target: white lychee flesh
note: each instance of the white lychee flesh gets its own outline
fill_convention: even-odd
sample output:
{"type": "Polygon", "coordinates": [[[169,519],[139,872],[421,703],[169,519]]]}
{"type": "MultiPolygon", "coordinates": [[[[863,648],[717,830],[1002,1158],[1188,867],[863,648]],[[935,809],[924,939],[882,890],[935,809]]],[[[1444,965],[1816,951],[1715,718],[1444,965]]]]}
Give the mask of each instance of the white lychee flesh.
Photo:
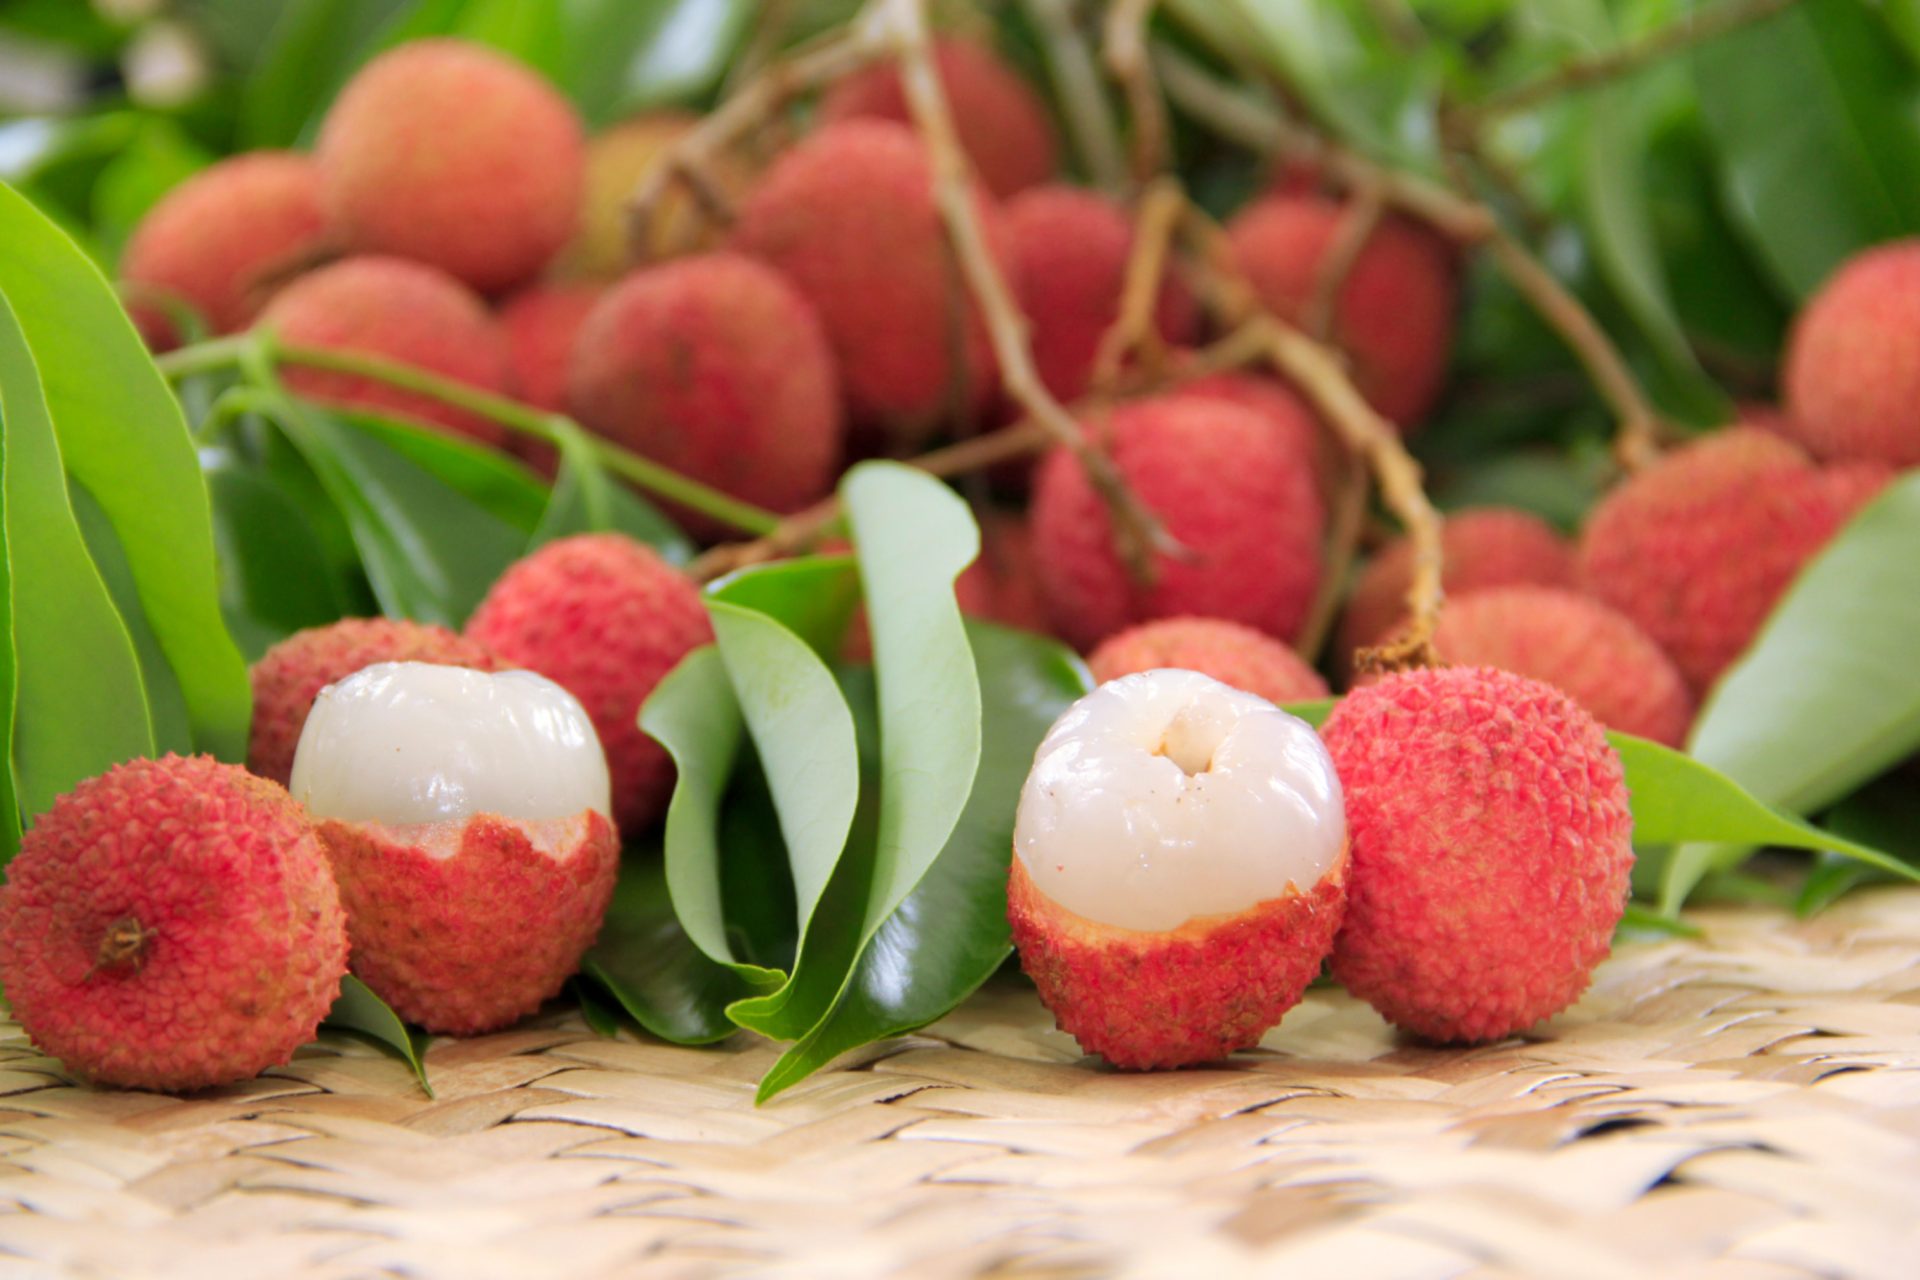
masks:
{"type": "Polygon", "coordinates": [[[1267,701],[1195,672],[1165,668],[1126,676],[1094,689],[1063,713],[1043,739],[1018,804],[1013,849],[1036,888],[1059,906],[1100,924],[1139,931],[1169,931],[1196,917],[1233,913],[1317,884],[1339,859],[1345,844],[1345,816],[1339,782],[1329,755],[1312,727],[1267,701]]]}
{"type": "Polygon", "coordinates": [[[565,688],[524,669],[494,673],[415,662],[375,664],[323,689],[312,706],[296,750],[289,790],[314,818],[402,827],[452,822],[483,814],[532,822],[579,817],[590,810],[611,815],[609,774],[602,746],[584,709],[565,688]]]}

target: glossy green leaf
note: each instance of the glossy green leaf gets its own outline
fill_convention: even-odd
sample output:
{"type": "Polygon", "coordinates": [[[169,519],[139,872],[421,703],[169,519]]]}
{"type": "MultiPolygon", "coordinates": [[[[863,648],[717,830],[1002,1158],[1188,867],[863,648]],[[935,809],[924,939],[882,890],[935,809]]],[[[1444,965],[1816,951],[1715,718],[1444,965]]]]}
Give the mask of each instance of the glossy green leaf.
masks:
{"type": "MultiPolygon", "coordinates": [[[[4,511],[7,474],[5,455],[6,408],[4,390],[0,387],[0,749],[0,816],[0,867],[18,850],[22,827],[13,761],[17,699],[17,659],[13,618],[13,579],[9,553],[9,522],[4,511]]],[[[9,318],[7,328],[13,329],[9,318]]]]}
{"type": "Polygon", "coordinates": [[[759,1098],[768,1099],[851,1048],[925,1025],[950,1011],[997,969],[1011,949],[1004,901],[1016,803],[1040,740],[1065,708],[1092,686],[1085,668],[1071,652],[1046,639],[974,622],[968,628],[982,693],[983,733],[980,764],[967,805],[949,841],[923,879],[878,930],[860,956],[848,986],[828,1016],[785,1053],[760,1084],[759,1098]]]}
{"type": "MultiPolygon", "coordinates": [[[[1909,865],[1920,866],[1920,790],[1909,767],[1897,769],[1847,798],[1825,815],[1827,828],[1844,837],[1885,850],[1909,865]]],[[[1885,871],[1832,853],[1822,853],[1815,861],[1795,906],[1800,915],[1816,914],[1853,889],[1865,884],[1897,879],[1885,871]]]]}
{"type": "Polygon", "coordinates": [[[496,449],[459,435],[414,422],[335,410],[333,416],[413,463],[500,520],[530,534],[537,528],[549,503],[546,487],[524,464],[496,449]]]}
{"type": "Polygon", "coordinates": [[[298,630],[324,624],[354,612],[354,597],[300,503],[264,468],[246,465],[226,450],[212,450],[203,462],[212,502],[223,614],[244,655],[253,661],[275,643],[298,630]]]}
{"type": "Polygon", "coordinates": [[[0,282],[37,367],[66,473],[89,492],[113,526],[138,592],[145,618],[184,696],[196,747],[233,761],[244,755],[251,700],[245,665],[225,629],[219,607],[209,502],[185,419],[106,281],[69,240],[14,191],[0,187],[0,240],[8,249],[0,264],[0,282]]]}
{"type": "Polygon", "coordinates": [[[392,1009],[357,977],[350,974],[343,977],[340,991],[323,1024],[330,1029],[351,1031],[370,1039],[398,1056],[410,1066],[424,1093],[432,1099],[435,1095],[427,1074],[422,1055],[424,1037],[418,1038],[392,1009]]]}
{"type": "Polygon", "coordinates": [[[839,654],[851,615],[859,600],[859,586],[851,556],[816,556],[759,565],[732,574],[708,586],[708,596],[771,616],[804,641],[823,659],[831,660],[839,654]]]}
{"type": "Polygon", "coordinates": [[[736,0],[573,0],[565,30],[564,71],[560,78],[591,123],[601,124],[643,107],[696,98],[717,82],[753,15],[754,7],[736,0]]]}
{"type": "MultiPolygon", "coordinates": [[[[9,297],[0,291],[0,506],[8,555],[14,694],[10,765],[19,818],[29,822],[75,784],[129,758],[152,755],[154,742],[137,657],[131,640],[90,557],[70,504],[58,443],[32,354],[9,297]]],[[[16,832],[6,831],[4,854],[9,857],[17,848],[16,832]]]]}
{"type": "Polygon", "coordinates": [[[1913,111],[1917,74],[1872,15],[1858,0],[1806,0],[1761,23],[1697,46],[1692,53],[1694,79],[1731,213],[1787,295],[1804,300],[1844,258],[1869,244],[1920,230],[1920,117],[1913,111]]]}
{"type": "Polygon", "coordinates": [[[89,554],[134,647],[140,665],[155,753],[193,754],[194,748],[191,724],[183,693],[147,620],[130,567],[108,519],[84,487],[69,484],[69,500],[89,554]]]}
{"type": "Polygon", "coordinates": [[[669,564],[684,564],[692,558],[693,546],[684,533],[660,511],[607,473],[583,430],[570,422],[558,420],[558,470],[546,506],[532,539],[534,545],[580,533],[609,531],[620,532],[652,546],[669,564]]]}

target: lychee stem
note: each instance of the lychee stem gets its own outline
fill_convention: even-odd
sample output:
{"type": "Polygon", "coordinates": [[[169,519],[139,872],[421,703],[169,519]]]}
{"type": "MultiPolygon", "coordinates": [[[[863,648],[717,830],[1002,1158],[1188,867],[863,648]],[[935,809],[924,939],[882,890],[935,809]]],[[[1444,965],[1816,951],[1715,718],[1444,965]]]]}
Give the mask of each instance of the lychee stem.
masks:
{"type": "Polygon", "coordinates": [[[129,968],[137,969],[143,966],[149,943],[158,936],[157,930],[143,927],[137,918],[129,916],[117,919],[109,925],[102,938],[89,976],[98,972],[110,972],[129,968]]]}

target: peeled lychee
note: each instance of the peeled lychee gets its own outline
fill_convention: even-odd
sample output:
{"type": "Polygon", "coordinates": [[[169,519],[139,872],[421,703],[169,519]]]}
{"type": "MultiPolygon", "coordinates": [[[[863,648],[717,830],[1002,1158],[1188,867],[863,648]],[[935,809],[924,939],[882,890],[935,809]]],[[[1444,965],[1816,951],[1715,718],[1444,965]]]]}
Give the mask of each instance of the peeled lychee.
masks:
{"type": "Polygon", "coordinates": [[[1600,602],[1560,587],[1519,586],[1481,590],[1448,599],[1432,640],[1442,659],[1450,665],[1495,667],[1548,683],[1568,694],[1606,727],[1679,748],[1694,717],[1693,699],[1680,672],[1660,647],[1626,616],[1600,602]]]}
{"type": "Polygon", "coordinates": [[[1790,415],[1782,423],[1817,459],[1874,461],[1904,468],[1920,464],[1920,238],[1908,238],[1868,249],[1845,262],[1800,312],[1787,345],[1783,380],[1790,415]]]}
{"type": "MultiPolygon", "coordinates": [[[[1443,588],[1449,597],[1491,587],[1516,585],[1573,586],[1577,576],[1574,550],[1565,538],[1538,516],[1509,507],[1480,507],[1449,513],[1442,526],[1443,588]]],[[[1339,648],[1342,654],[1386,641],[1404,619],[1414,553],[1409,539],[1400,537],[1387,544],[1367,565],[1352,589],[1339,629],[1339,648]]]]}
{"type": "MultiPolygon", "coordinates": [[[[195,308],[214,332],[228,333],[245,327],[264,302],[279,273],[292,270],[321,250],[327,238],[316,167],[307,157],[284,151],[258,151],[235,156],[210,166],[175,187],[145,214],[129,240],[121,264],[121,275],[129,284],[183,301],[195,308]]],[[[169,346],[178,340],[163,308],[135,300],[133,314],[156,345],[169,346]]]]}
{"type": "Polygon", "coordinates": [[[1335,978],[1399,1027],[1438,1042],[1487,1041],[1518,1033],[1571,1005],[1587,987],[1594,967],[1606,956],[1629,893],[1632,824],[1622,766],[1597,721],[1565,694],[1541,682],[1488,668],[1461,667],[1396,673],[1346,696],[1321,731],[1345,792],[1351,851],[1347,912],[1331,962],[1335,978]]]}
{"type": "Polygon", "coordinates": [[[537,274],[574,233],[584,183],[583,130],[570,104],[538,74],[496,51],[459,39],[412,40],[374,58],[346,84],[324,119],[317,148],[326,209],[349,249],[354,252],[398,255],[438,267],[484,293],[511,287],[537,274]]]}
{"type": "Polygon", "coordinates": [[[1789,440],[1756,427],[1735,427],[1691,443],[1619,485],[1591,513],[1580,544],[1580,569],[1586,589],[1633,620],[1672,657],[1697,694],[1704,691],[1746,648],[1798,572],[1884,483],[1887,473],[1875,467],[1818,468],[1789,440]]]}
{"type": "MultiPolygon", "coordinates": [[[[275,295],[258,322],[274,330],[284,344],[359,352],[408,364],[488,392],[507,395],[511,386],[506,342],[480,298],[451,277],[432,268],[396,258],[362,257],[345,259],[305,275],[275,295]]],[[[491,444],[499,444],[506,434],[497,424],[428,396],[355,374],[289,366],[284,379],[290,388],[317,401],[418,420],[491,444]]]]}
{"type": "Polygon", "coordinates": [[[605,291],[594,284],[540,284],[522,290],[502,303],[496,317],[506,342],[514,386],[520,398],[533,406],[553,412],[566,412],[568,375],[580,330],[605,291]]]}
{"type": "Polygon", "coordinates": [[[295,749],[310,708],[321,689],[373,664],[388,662],[426,662],[490,671],[499,667],[496,658],[485,646],[441,627],[385,618],[351,618],[297,632],[269,649],[251,668],[253,711],[247,763],[251,772],[284,785],[289,781],[295,749]]]}
{"type": "MultiPolygon", "coordinates": [[[[631,266],[629,201],[670,148],[700,119],[688,112],[657,111],[616,123],[586,141],[586,185],[578,232],[556,264],[563,275],[611,281],[631,266]]],[[[715,237],[686,191],[676,185],[665,192],[657,205],[646,247],[654,258],[661,258],[708,246],[715,237]]],[[[725,154],[712,158],[708,174],[729,195],[737,196],[747,185],[747,166],[735,157],[725,154]]]]}
{"type": "Polygon", "coordinates": [[[1195,671],[1278,704],[1326,698],[1330,692],[1319,674],[1286,644],[1252,628],[1215,618],[1181,617],[1146,622],[1111,636],[1088,656],[1088,666],[1097,681],[1106,682],[1129,674],[1165,668],[1195,671]]]}
{"type": "MultiPolygon", "coordinates": [[[[1354,260],[1334,300],[1331,337],[1349,358],[1356,386],[1379,412],[1407,429],[1417,424],[1431,408],[1442,385],[1451,351],[1458,289],[1451,255],[1446,243],[1424,227],[1395,215],[1381,220],[1354,260]]],[[[1228,230],[1239,267],[1269,309],[1290,322],[1303,323],[1316,292],[1322,261],[1336,240],[1345,209],[1340,201],[1313,195],[1273,195],[1249,205],[1233,218],[1228,230]]]]}
{"type": "Polygon", "coordinates": [[[1036,564],[1055,627],[1068,641],[1084,649],[1132,623],[1190,613],[1241,622],[1283,639],[1292,639],[1306,617],[1321,574],[1320,549],[1324,518],[1309,459],[1291,437],[1251,410],[1213,399],[1175,394],[1127,403],[1088,423],[1092,439],[1106,447],[1131,489],[1185,548],[1185,559],[1159,554],[1152,586],[1133,581],[1116,548],[1108,510],[1075,455],[1058,448],[1040,466],[1031,518],[1036,564]]]}
{"type": "MultiPolygon", "coordinates": [[[[1118,316],[1134,232],[1125,215],[1107,198],[1084,189],[1055,184],[1030,190],[1008,203],[1004,209],[1024,311],[1029,321],[1034,361],[1043,382],[1058,400],[1078,399],[1088,387],[1101,341],[1118,316]]],[[[1154,320],[1161,337],[1172,345],[1192,340],[1199,318],[1191,295],[1176,277],[1168,277],[1161,287],[1154,320]]]]}
{"type": "MultiPolygon", "coordinates": [[[[933,55],[961,144],[984,186],[996,197],[1005,198],[1047,180],[1056,170],[1056,144],[1052,124],[1043,101],[1031,86],[986,45],[967,38],[948,36],[935,41],[933,55]]],[[[828,122],[873,117],[905,125],[913,121],[897,68],[881,63],[841,80],[821,101],[821,117],[828,122]]]]}
{"type": "Polygon", "coordinates": [[[320,692],[302,735],[293,769],[292,792],[318,823],[347,917],[353,972],[404,1018],[431,1031],[465,1035],[505,1027],[557,994],[599,932],[618,871],[619,842],[610,820],[607,764],[584,709],[556,683],[528,671],[493,673],[419,663],[386,663],[367,668],[320,692]]]}
{"type": "Polygon", "coordinates": [[[814,309],[782,276],[759,261],[736,254],[722,253],[672,261],[630,274],[594,309],[580,332],[568,386],[574,415],[595,431],[679,472],[747,501],[782,513],[824,496],[838,471],[844,432],[834,358],[814,309]]]}
{"type": "MultiPolygon", "coordinates": [[[[945,423],[965,423],[980,419],[998,384],[989,338],[951,250],[933,197],[931,168],[923,145],[909,128],[883,120],[851,120],[823,128],[781,156],[745,200],[732,246],[784,272],[818,314],[839,366],[853,425],[906,448],[919,444],[945,423]]],[[[978,206],[991,245],[1001,262],[1012,262],[999,212],[982,200],[978,206]]]]}
{"type": "Polygon", "coordinates": [[[347,968],[347,928],[323,847],[307,817],[282,787],[207,757],[131,761],[74,787],[27,831],[0,895],[0,978],[13,1013],[37,1044],[74,1071],[106,1084],[181,1092],[244,1080],[285,1061],[313,1036],[334,1001],[347,968]]]}
{"type": "Polygon", "coordinates": [[[1340,784],[1325,750],[1309,726],[1258,697],[1189,671],[1161,670],[1127,676],[1100,687],[1065,711],[1041,743],[1018,805],[1009,886],[1009,919],[1021,962],[1063,1030],[1119,1068],[1172,1068],[1213,1060],[1254,1044],[1298,1001],[1326,958],[1340,925],[1348,867],[1340,784]]]}
{"type": "Polygon", "coordinates": [[[612,782],[613,816],[628,837],[638,835],[661,811],[672,785],[672,764],[664,749],[637,727],[638,708],[660,679],[688,653],[713,638],[701,597],[692,582],[639,542],[614,534],[588,534],[549,543],[506,570],[470,619],[466,633],[508,661],[541,673],[563,686],[585,706],[606,753],[612,782]]]}

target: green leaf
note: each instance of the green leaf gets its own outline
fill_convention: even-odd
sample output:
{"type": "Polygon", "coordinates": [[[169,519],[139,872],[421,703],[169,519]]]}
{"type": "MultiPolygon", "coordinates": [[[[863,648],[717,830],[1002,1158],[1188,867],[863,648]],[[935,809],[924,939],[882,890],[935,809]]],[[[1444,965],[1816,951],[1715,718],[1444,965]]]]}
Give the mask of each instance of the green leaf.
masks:
{"type": "Polygon", "coordinates": [[[114,528],[153,635],[180,687],[192,724],[194,746],[233,761],[244,757],[251,696],[244,662],[224,627],[219,607],[209,502],[185,419],[105,279],[65,236],[13,190],[0,188],[0,241],[9,247],[0,264],[0,292],[6,294],[40,377],[65,472],[90,493],[114,528]]]}
{"type": "Polygon", "coordinates": [[[398,1056],[411,1067],[422,1090],[430,1099],[435,1096],[422,1059],[424,1037],[418,1038],[392,1009],[357,977],[350,974],[342,978],[340,993],[322,1025],[332,1029],[351,1031],[370,1039],[398,1056]]]}
{"type": "Polygon", "coordinates": [[[1693,75],[1710,136],[1720,160],[1721,180],[1731,212],[1785,293],[1803,300],[1847,257],[1869,244],[1920,230],[1920,119],[1913,110],[1917,76],[1865,6],[1853,0],[1807,0],[1761,23],[1699,45],[1692,53],[1693,75]]]}
{"type": "Polygon", "coordinates": [[[253,66],[242,90],[239,125],[241,140],[248,148],[290,146],[309,139],[314,125],[339,87],[359,64],[383,29],[409,6],[406,0],[292,0],[282,11],[264,52],[253,66]]]}
{"type": "Polygon", "coordinates": [[[212,500],[223,613],[244,655],[252,660],[295,631],[324,624],[354,612],[354,598],[303,507],[268,469],[247,466],[227,450],[208,450],[202,461],[212,500]]]}
{"type": "Polygon", "coordinates": [[[69,500],[94,565],[133,644],[140,665],[149,721],[153,730],[155,753],[193,754],[192,728],[182,693],[144,613],[130,568],[105,514],[83,486],[69,484],[69,500]]]}
{"type": "Polygon", "coordinates": [[[566,74],[566,46],[567,6],[559,3],[530,3],[526,0],[467,0],[451,33],[491,46],[508,54],[554,80],[561,81],[566,74]]]}
{"type": "Polygon", "coordinates": [[[759,1098],[765,1101],[851,1048],[918,1028],[948,1013],[998,968],[1010,950],[1005,894],[1016,803],[1040,740],[1067,706],[1092,686],[1085,668],[1071,652],[1049,640],[985,624],[967,626],[983,698],[983,739],[979,770],[961,820],[927,874],[880,928],[862,952],[847,988],[828,1016],[780,1059],[760,1083],[759,1098]]]}
{"type": "Polygon", "coordinates": [[[717,83],[755,12],[753,6],[730,0],[572,0],[564,36],[564,69],[559,78],[591,123],[601,125],[639,108],[695,98],[717,83]]]}
{"type": "MultiPolygon", "coordinates": [[[[1850,839],[1886,850],[1910,865],[1920,865],[1920,794],[1910,767],[1896,770],[1845,799],[1826,815],[1827,828],[1850,839]]],[[[1803,917],[1816,914],[1857,886],[1895,879],[1884,871],[1829,853],[1820,854],[1803,887],[1795,908],[1803,917]]]]}
{"type": "Polygon", "coordinates": [[[805,642],[822,658],[830,660],[838,655],[860,592],[852,558],[845,556],[815,556],[754,566],[730,575],[708,586],[708,596],[769,615],[805,642]]]}
{"type": "Polygon", "coordinates": [[[526,466],[498,450],[459,435],[422,424],[359,413],[334,410],[334,416],[414,464],[500,520],[531,535],[538,527],[549,501],[547,489],[526,466]]]}
{"type": "MultiPolygon", "coordinates": [[[[132,642],[90,557],[71,507],[57,439],[32,354],[9,297],[0,291],[0,500],[8,559],[14,688],[10,766],[16,816],[27,820],[49,809],[54,799],[80,781],[128,759],[152,754],[154,742],[138,660],[132,642]]],[[[6,858],[17,850],[17,829],[0,831],[6,858]]]]}
{"type": "Polygon", "coordinates": [[[559,468],[544,512],[533,534],[533,545],[580,533],[608,531],[620,532],[652,546],[670,564],[683,565],[693,557],[693,546],[682,531],[649,503],[606,473],[598,454],[582,429],[564,418],[554,420],[558,434],[559,468]]]}

